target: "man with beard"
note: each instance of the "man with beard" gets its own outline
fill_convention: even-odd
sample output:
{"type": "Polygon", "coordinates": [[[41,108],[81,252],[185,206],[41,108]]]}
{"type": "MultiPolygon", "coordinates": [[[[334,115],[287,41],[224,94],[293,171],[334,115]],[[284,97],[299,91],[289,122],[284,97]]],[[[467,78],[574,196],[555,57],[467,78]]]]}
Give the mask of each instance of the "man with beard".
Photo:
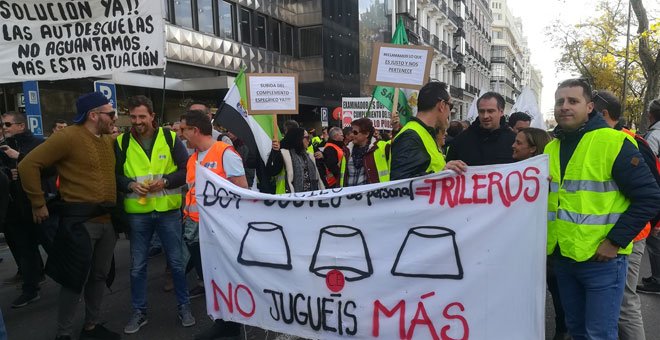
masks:
{"type": "Polygon", "coordinates": [[[8,112],[2,115],[3,129],[6,145],[0,146],[0,161],[10,168],[11,182],[9,192],[11,199],[8,205],[5,228],[5,235],[7,239],[7,243],[16,261],[19,270],[11,283],[19,284],[22,277],[22,294],[12,302],[12,308],[20,308],[39,299],[39,281],[43,275],[42,271],[43,263],[38,249],[39,241],[39,227],[33,223],[30,203],[21,186],[21,179],[17,174],[17,164],[36,147],[43,142],[43,138],[34,136],[27,127],[27,120],[24,114],[16,112],[8,112]]]}
{"type": "Polygon", "coordinates": [[[188,327],[195,324],[195,320],[191,313],[183,260],[182,245],[181,205],[182,199],[180,187],[185,184],[186,165],[188,157],[185,147],[172,130],[156,127],[152,101],[145,96],[139,95],[128,99],[129,114],[132,127],[131,131],[118,136],[115,146],[117,163],[116,172],[118,189],[126,193],[123,203],[130,229],[131,263],[131,294],[133,313],[124,330],[128,334],[136,333],[147,321],[147,263],[149,247],[154,232],[157,234],[167,255],[167,261],[171,270],[178,306],[177,310],[183,326],[188,327]]]}
{"type": "Polygon", "coordinates": [[[86,308],[85,320],[80,339],[120,339],[119,334],[112,332],[100,324],[100,312],[107,276],[110,270],[117,236],[111,223],[110,210],[116,203],[115,157],[111,133],[117,118],[115,110],[102,93],[94,92],[80,96],[76,102],[77,114],[74,120],[75,125],[54,134],[24,158],[18,165],[23,187],[31,203],[34,222],[40,223],[48,218],[49,214],[41,187],[40,175],[46,167],[55,166],[59,175],[61,201],[59,208],[62,219],[46,268],[48,275],[62,285],[58,301],[57,339],[72,339],[73,323],[80,296],[83,291],[86,308]]]}
{"type": "Polygon", "coordinates": [[[478,114],[478,118],[464,131],[453,140],[446,157],[448,161],[457,160],[461,160],[467,164],[472,166],[510,163],[514,162],[511,150],[511,145],[515,142],[516,133],[511,130],[506,124],[506,120],[504,116],[505,101],[501,94],[494,92],[487,92],[477,100],[478,114]]]}

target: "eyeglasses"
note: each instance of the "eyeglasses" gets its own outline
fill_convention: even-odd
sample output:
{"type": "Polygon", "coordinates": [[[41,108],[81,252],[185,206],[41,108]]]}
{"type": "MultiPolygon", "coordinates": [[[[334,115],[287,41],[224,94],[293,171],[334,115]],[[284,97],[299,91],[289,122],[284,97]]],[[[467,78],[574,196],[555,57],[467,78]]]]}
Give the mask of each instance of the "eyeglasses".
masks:
{"type": "Polygon", "coordinates": [[[303,136],[303,139],[305,139],[309,140],[309,136],[303,136]]]}
{"type": "Polygon", "coordinates": [[[8,128],[14,125],[22,124],[24,123],[17,123],[7,122],[3,122],[4,127],[7,127],[8,128]]]}
{"type": "Polygon", "coordinates": [[[111,118],[114,118],[116,114],[116,111],[114,110],[105,112],[101,111],[97,111],[97,113],[107,115],[111,118]]]}
{"type": "Polygon", "coordinates": [[[450,112],[452,109],[453,111],[454,105],[454,104],[449,102],[447,99],[438,98],[441,102],[445,102],[449,107],[450,112]]]}

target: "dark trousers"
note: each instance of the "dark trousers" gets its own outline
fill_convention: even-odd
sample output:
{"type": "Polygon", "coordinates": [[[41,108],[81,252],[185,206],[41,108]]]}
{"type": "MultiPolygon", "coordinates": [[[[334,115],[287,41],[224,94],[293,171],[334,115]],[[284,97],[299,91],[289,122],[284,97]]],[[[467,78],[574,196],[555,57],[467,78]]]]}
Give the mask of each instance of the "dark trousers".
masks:
{"type": "Polygon", "coordinates": [[[198,241],[193,243],[187,244],[190,255],[190,262],[192,266],[195,270],[197,274],[199,279],[203,279],[203,275],[201,258],[201,254],[200,245],[198,241]]]}
{"type": "Polygon", "coordinates": [[[36,293],[39,289],[39,281],[43,274],[43,261],[38,248],[40,236],[39,231],[39,227],[31,221],[24,221],[21,223],[14,220],[9,220],[6,224],[5,237],[23,278],[23,292],[29,294],[36,293]]]}
{"type": "Polygon", "coordinates": [[[550,291],[554,309],[555,313],[555,333],[566,333],[567,329],[565,321],[565,316],[561,301],[557,280],[553,267],[553,256],[547,256],[547,270],[546,281],[548,286],[548,290],[550,291]]]}

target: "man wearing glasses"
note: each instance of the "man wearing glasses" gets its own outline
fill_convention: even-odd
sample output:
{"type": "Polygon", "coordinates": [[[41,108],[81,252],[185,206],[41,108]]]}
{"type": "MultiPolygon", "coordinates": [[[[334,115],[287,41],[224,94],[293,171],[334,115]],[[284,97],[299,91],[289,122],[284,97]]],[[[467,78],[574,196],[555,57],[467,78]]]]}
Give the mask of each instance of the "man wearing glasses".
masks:
{"type": "Polygon", "coordinates": [[[426,84],[419,92],[418,99],[418,111],[417,116],[411,119],[394,138],[392,145],[390,173],[390,179],[395,180],[415,177],[444,170],[453,170],[461,174],[467,169],[465,163],[459,160],[446,162],[436,142],[436,137],[439,129],[447,129],[450,112],[453,106],[445,83],[435,81],[426,84]]]}
{"type": "Polygon", "coordinates": [[[504,114],[505,100],[499,93],[493,92],[487,92],[477,100],[478,114],[478,118],[464,131],[454,139],[447,153],[447,160],[462,160],[468,165],[484,165],[508,163],[514,162],[511,150],[511,146],[515,140],[516,134],[507,126],[504,114]]]}
{"type": "Polygon", "coordinates": [[[38,226],[33,223],[30,202],[25,192],[21,186],[21,179],[18,175],[17,164],[36,147],[45,140],[35,136],[28,130],[26,116],[17,112],[8,112],[2,115],[3,131],[5,138],[5,144],[0,146],[2,163],[10,169],[11,181],[9,193],[11,198],[8,207],[5,228],[5,234],[9,248],[16,261],[18,268],[17,274],[5,282],[12,284],[22,284],[22,294],[12,302],[12,308],[20,308],[39,299],[39,282],[43,276],[42,270],[43,264],[38,248],[39,240],[38,226]]]}
{"type": "Polygon", "coordinates": [[[85,320],[80,339],[120,339],[119,335],[107,329],[101,324],[100,314],[107,276],[110,271],[116,239],[116,235],[111,222],[110,211],[116,202],[115,157],[111,133],[117,118],[112,106],[104,95],[98,92],[81,95],[76,102],[77,112],[73,125],[53,135],[27,155],[18,165],[23,187],[31,203],[34,222],[41,223],[49,217],[49,209],[46,205],[41,178],[44,169],[54,165],[59,175],[60,183],[59,191],[62,201],[59,206],[62,219],[46,267],[47,274],[62,286],[58,300],[57,339],[71,339],[73,335],[73,324],[80,296],[84,291],[85,311],[85,320]]]}
{"type": "Polygon", "coordinates": [[[161,241],[171,270],[177,303],[177,312],[183,326],[188,327],[195,324],[195,320],[191,313],[186,281],[182,239],[181,208],[182,201],[181,188],[185,183],[188,154],[183,144],[172,130],[156,127],[152,101],[145,96],[139,95],[128,99],[129,116],[132,126],[131,131],[118,136],[115,146],[117,162],[116,171],[118,189],[126,194],[123,204],[130,230],[131,266],[131,296],[133,312],[123,331],[127,334],[137,333],[147,322],[147,263],[150,243],[155,231],[161,241]]]}

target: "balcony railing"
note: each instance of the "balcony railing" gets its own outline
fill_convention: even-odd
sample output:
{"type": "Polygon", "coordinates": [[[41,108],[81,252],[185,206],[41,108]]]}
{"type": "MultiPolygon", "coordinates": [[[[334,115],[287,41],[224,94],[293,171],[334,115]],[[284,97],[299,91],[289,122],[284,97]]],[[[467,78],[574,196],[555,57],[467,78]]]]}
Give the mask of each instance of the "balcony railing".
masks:
{"type": "Polygon", "coordinates": [[[431,42],[432,46],[437,50],[440,51],[441,49],[440,45],[440,41],[439,39],[436,35],[432,35],[431,42]]]}
{"type": "Polygon", "coordinates": [[[491,57],[491,62],[494,63],[506,63],[506,58],[504,57],[491,57]]]}
{"type": "Polygon", "coordinates": [[[451,85],[450,88],[450,94],[452,98],[459,99],[463,99],[464,91],[462,88],[458,88],[458,87],[451,85]]]}
{"type": "Polygon", "coordinates": [[[449,19],[455,24],[459,27],[462,27],[463,23],[463,19],[458,16],[451,8],[448,9],[449,13],[449,19]]]}
{"type": "Polygon", "coordinates": [[[421,26],[419,26],[419,32],[422,39],[426,44],[431,44],[430,35],[430,34],[429,30],[421,26]]]}
{"type": "Polygon", "coordinates": [[[464,56],[462,53],[454,51],[452,51],[452,53],[454,61],[458,63],[459,64],[464,64],[464,56]]]}
{"type": "Polygon", "coordinates": [[[441,44],[441,50],[443,54],[450,58],[451,58],[451,56],[449,48],[446,42],[442,41],[441,44]]]}
{"type": "Polygon", "coordinates": [[[510,104],[512,105],[515,104],[515,101],[511,98],[507,96],[505,96],[505,101],[510,104]]]}
{"type": "Polygon", "coordinates": [[[443,13],[447,13],[447,2],[444,0],[441,1],[440,9],[443,13]]]}

